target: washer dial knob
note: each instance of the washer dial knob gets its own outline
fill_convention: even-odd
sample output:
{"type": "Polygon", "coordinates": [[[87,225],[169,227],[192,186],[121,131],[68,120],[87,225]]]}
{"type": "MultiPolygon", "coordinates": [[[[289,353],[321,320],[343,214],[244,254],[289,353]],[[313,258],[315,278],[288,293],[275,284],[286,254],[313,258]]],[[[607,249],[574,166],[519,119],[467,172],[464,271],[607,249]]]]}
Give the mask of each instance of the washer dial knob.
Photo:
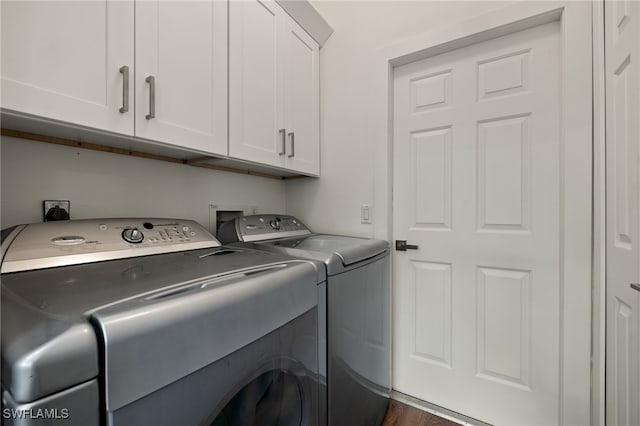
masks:
{"type": "Polygon", "coordinates": [[[122,236],[125,241],[136,244],[140,243],[143,241],[144,237],[143,233],[138,230],[139,229],[133,228],[129,228],[131,229],[126,229],[122,232],[122,236]]]}

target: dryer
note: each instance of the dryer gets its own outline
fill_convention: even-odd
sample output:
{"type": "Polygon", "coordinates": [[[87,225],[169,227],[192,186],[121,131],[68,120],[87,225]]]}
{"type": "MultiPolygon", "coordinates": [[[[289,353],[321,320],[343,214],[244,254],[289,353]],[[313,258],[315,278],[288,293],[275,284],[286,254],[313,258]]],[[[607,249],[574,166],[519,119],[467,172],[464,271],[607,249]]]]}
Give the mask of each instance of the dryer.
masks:
{"type": "Polygon", "coordinates": [[[318,285],[323,286],[326,274],[322,265],[275,254],[237,248],[225,248],[196,222],[176,219],[96,219],[24,225],[3,231],[1,273],[1,310],[2,416],[4,425],[141,425],[317,425],[318,408],[317,323],[318,285]]]}
{"type": "Polygon", "coordinates": [[[297,218],[287,215],[255,215],[236,218],[223,224],[217,236],[225,244],[237,247],[249,248],[319,261],[325,265],[327,276],[326,294],[320,296],[320,322],[326,321],[326,333],[320,332],[320,349],[323,354],[320,360],[320,377],[326,377],[326,404],[321,400],[321,422],[334,426],[348,425],[359,426],[380,424],[386,412],[391,387],[390,352],[390,266],[389,245],[387,241],[313,233],[297,218]],[[322,336],[326,334],[326,344],[322,336]]]}

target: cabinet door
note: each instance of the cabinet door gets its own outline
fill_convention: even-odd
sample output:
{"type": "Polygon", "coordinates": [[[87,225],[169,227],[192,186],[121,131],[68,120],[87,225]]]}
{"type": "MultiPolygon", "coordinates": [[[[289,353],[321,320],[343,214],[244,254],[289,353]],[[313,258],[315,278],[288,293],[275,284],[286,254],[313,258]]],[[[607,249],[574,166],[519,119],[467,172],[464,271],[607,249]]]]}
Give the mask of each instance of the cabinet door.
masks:
{"type": "Polygon", "coordinates": [[[279,58],[279,52],[282,35],[281,27],[284,11],[273,1],[242,0],[230,2],[229,63],[229,124],[229,155],[237,158],[275,166],[284,166],[284,153],[283,84],[279,58]]]}
{"type": "Polygon", "coordinates": [[[126,92],[123,88],[125,81],[125,71],[119,71],[125,65],[131,78],[134,71],[134,7],[132,1],[86,1],[1,1],[2,70],[2,107],[6,110],[15,111],[125,134],[133,135],[133,98],[130,90],[127,98],[131,107],[129,111],[121,110],[126,92]]]}
{"type": "Polygon", "coordinates": [[[284,45],[282,61],[284,65],[285,83],[285,126],[287,130],[287,168],[304,173],[318,175],[320,171],[319,164],[319,66],[318,62],[319,50],[318,44],[296,23],[288,15],[284,27],[284,45]]]}
{"type": "Polygon", "coordinates": [[[159,1],[136,1],[136,136],[156,141],[164,142],[204,152],[225,155],[227,151],[226,109],[227,95],[227,1],[159,1]]]}

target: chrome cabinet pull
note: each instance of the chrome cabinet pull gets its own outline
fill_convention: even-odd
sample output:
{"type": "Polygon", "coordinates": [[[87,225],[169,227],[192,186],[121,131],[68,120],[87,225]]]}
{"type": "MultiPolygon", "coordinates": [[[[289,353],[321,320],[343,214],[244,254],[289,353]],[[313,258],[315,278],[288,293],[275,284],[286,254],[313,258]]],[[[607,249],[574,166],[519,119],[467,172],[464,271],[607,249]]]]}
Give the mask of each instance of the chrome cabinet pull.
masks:
{"type": "Polygon", "coordinates": [[[630,287],[633,289],[640,292],[640,284],[636,284],[632,283],[631,282],[630,287]]]}
{"type": "Polygon", "coordinates": [[[294,132],[291,132],[287,134],[289,135],[291,142],[291,153],[287,156],[290,158],[291,158],[295,156],[295,145],[294,132]]]}
{"type": "Polygon", "coordinates": [[[285,155],[286,151],[286,130],[284,129],[279,129],[279,133],[281,137],[281,150],[279,153],[280,156],[285,155]]]}
{"type": "Polygon", "coordinates": [[[146,77],[145,82],[149,83],[149,113],[144,117],[148,120],[155,118],[155,77],[150,75],[150,76],[146,77]]]}
{"type": "Polygon", "coordinates": [[[123,75],[123,79],[122,106],[119,110],[120,113],[124,113],[129,111],[129,67],[125,65],[119,68],[119,72],[123,75]]]}

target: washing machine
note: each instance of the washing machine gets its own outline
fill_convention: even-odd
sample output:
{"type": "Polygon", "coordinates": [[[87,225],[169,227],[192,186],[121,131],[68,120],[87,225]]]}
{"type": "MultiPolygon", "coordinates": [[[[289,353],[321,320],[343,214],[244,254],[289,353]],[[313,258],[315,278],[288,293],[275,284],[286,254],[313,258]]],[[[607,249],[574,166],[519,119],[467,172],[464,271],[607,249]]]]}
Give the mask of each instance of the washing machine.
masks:
{"type": "Polygon", "coordinates": [[[188,425],[316,425],[318,421],[319,376],[318,371],[318,287],[324,285],[326,272],[321,264],[253,250],[220,247],[220,243],[195,221],[171,219],[104,219],[52,222],[14,227],[2,232],[1,303],[2,424],[7,425],[188,425]]]}
{"type": "Polygon", "coordinates": [[[327,275],[326,294],[320,296],[320,322],[326,321],[326,333],[320,330],[320,371],[321,381],[326,384],[326,401],[321,397],[321,422],[334,426],[348,425],[355,426],[380,424],[386,412],[391,387],[390,356],[390,253],[388,241],[313,233],[296,217],[285,215],[254,215],[241,217],[224,223],[219,230],[218,237],[223,243],[236,247],[250,248],[319,261],[325,265],[327,275]]]}

